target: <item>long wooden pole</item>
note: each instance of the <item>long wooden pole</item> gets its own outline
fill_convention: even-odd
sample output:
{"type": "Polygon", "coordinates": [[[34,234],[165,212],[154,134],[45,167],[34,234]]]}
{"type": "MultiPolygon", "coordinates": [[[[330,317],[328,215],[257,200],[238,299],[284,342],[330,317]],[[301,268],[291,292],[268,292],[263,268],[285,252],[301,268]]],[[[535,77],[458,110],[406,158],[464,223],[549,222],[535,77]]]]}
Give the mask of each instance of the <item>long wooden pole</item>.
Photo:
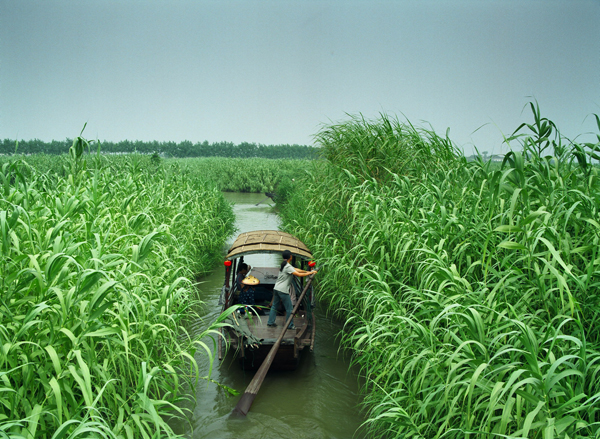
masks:
{"type": "Polygon", "coordinates": [[[289,325],[290,324],[310,285],[315,274],[311,275],[298,300],[290,316],[287,320],[281,333],[247,388],[244,394],[235,407],[234,411],[244,416],[248,413],[252,404],[273,361],[289,325]]]}

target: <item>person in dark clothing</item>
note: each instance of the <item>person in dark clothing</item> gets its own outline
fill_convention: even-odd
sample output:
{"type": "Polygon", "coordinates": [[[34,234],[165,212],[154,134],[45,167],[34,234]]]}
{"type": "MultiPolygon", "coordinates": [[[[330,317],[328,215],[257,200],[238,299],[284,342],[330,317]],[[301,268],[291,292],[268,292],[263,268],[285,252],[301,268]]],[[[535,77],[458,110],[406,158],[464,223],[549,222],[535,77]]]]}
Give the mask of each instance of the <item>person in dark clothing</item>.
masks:
{"type": "Polygon", "coordinates": [[[251,268],[252,267],[246,264],[247,263],[242,263],[238,268],[236,278],[236,284],[237,290],[241,292],[243,287],[242,282],[241,284],[242,281],[247,275],[251,268]]]}
{"type": "MultiPolygon", "coordinates": [[[[245,305],[255,305],[255,292],[253,287],[259,284],[258,279],[253,276],[248,276],[251,266],[244,263],[241,263],[236,278],[236,286],[239,293],[238,303],[245,305]]],[[[246,313],[244,309],[240,309],[240,314],[244,315],[246,313]]]]}

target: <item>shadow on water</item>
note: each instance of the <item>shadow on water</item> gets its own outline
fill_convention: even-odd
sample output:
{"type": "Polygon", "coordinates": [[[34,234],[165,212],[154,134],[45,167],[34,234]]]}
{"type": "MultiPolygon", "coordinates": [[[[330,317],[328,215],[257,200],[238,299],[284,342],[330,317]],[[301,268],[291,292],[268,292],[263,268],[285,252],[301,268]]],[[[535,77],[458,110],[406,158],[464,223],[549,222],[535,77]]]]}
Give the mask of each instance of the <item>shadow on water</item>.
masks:
{"type": "MultiPolygon", "coordinates": [[[[341,324],[330,318],[317,305],[315,352],[303,351],[298,369],[292,372],[269,372],[251,409],[246,418],[231,413],[253,376],[253,372],[244,372],[230,352],[221,363],[216,359],[211,378],[215,381],[238,391],[240,396],[232,396],[224,389],[209,381],[201,380],[195,390],[197,400],[195,405],[191,406],[193,433],[187,423],[172,425],[176,431],[194,439],[205,438],[217,439],[236,438],[361,438],[361,433],[357,431],[365,416],[359,409],[360,398],[357,371],[350,366],[349,358],[339,347],[337,336],[341,329],[341,324]]],[[[279,229],[279,219],[272,206],[266,203],[256,204],[265,198],[262,194],[225,193],[226,198],[234,204],[238,233],[254,230],[279,229]]],[[[202,331],[208,322],[214,321],[219,313],[218,299],[224,278],[224,269],[220,266],[202,279],[199,288],[200,297],[205,306],[202,312],[203,320],[192,325],[190,330],[194,332],[202,331]]],[[[279,265],[280,260],[277,255],[246,257],[246,262],[253,266],[279,265]]],[[[196,356],[202,374],[208,372],[208,360],[205,352],[198,352],[196,356]]],[[[213,352],[213,342],[208,342],[213,352]]]]}

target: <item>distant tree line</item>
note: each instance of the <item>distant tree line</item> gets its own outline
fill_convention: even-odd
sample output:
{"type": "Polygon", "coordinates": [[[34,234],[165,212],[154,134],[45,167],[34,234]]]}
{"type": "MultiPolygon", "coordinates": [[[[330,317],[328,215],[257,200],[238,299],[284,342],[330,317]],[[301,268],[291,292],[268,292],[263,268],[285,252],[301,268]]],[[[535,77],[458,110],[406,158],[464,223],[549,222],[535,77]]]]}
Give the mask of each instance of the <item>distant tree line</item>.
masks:
{"type": "MultiPolygon", "coordinates": [[[[133,141],[126,140],[118,142],[110,142],[106,141],[100,142],[101,153],[133,153],[152,154],[156,153],[171,157],[229,157],[238,158],[251,157],[277,159],[312,159],[317,158],[319,149],[311,146],[294,144],[266,145],[244,142],[237,144],[230,142],[219,142],[211,143],[207,141],[194,143],[190,141],[175,142],[141,141],[133,141]]],[[[68,138],[63,141],[57,141],[45,142],[38,139],[17,141],[8,139],[1,140],[0,154],[38,154],[42,153],[55,155],[67,153],[74,140],[68,138]]],[[[97,152],[97,146],[94,146],[93,153],[97,152]]]]}

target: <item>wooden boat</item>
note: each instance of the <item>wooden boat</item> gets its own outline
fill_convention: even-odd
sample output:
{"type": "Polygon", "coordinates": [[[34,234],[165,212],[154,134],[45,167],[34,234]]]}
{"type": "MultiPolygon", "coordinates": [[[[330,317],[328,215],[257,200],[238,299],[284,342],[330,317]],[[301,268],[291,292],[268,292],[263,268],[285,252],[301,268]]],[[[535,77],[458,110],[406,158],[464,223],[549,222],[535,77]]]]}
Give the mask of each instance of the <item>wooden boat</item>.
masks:
{"type": "MultiPolygon", "coordinates": [[[[284,328],[285,312],[283,308],[279,310],[276,320],[277,327],[268,327],[267,323],[273,291],[279,271],[279,265],[271,267],[251,267],[251,275],[258,280],[258,285],[254,286],[255,306],[243,315],[239,310],[229,318],[230,327],[223,328],[222,332],[229,348],[235,352],[242,367],[251,370],[258,369],[284,328]],[[257,316],[256,311],[262,314],[257,316]]],[[[289,250],[293,255],[292,266],[310,271],[313,266],[311,253],[304,243],[292,235],[281,231],[263,230],[244,233],[239,235],[229,250],[225,260],[225,280],[221,293],[220,303],[223,311],[238,303],[240,295],[235,280],[238,269],[244,261],[244,257],[253,254],[281,254],[285,250],[289,250]]],[[[298,365],[301,351],[307,347],[312,351],[314,346],[315,333],[314,298],[313,288],[311,284],[293,319],[296,330],[287,330],[270,370],[294,370],[298,365]]],[[[306,279],[293,276],[295,297],[299,297],[306,283],[306,279]]],[[[221,361],[224,355],[223,343],[219,343],[218,356],[221,361]]]]}

